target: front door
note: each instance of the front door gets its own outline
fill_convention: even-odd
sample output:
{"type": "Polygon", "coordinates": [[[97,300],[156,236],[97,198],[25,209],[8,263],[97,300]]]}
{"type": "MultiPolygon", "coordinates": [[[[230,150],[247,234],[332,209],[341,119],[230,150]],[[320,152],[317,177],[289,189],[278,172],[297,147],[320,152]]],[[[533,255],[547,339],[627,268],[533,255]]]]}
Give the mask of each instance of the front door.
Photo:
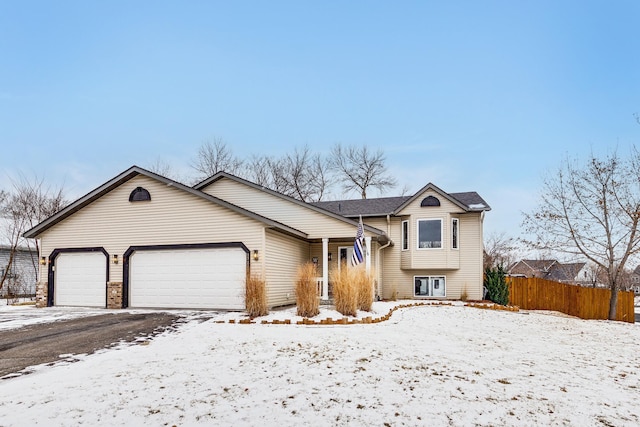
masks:
{"type": "Polygon", "coordinates": [[[351,259],[353,255],[353,250],[354,250],[353,246],[350,246],[346,247],[339,247],[339,260],[338,267],[339,271],[344,263],[346,263],[347,267],[350,268],[352,267],[351,263],[351,259]]]}

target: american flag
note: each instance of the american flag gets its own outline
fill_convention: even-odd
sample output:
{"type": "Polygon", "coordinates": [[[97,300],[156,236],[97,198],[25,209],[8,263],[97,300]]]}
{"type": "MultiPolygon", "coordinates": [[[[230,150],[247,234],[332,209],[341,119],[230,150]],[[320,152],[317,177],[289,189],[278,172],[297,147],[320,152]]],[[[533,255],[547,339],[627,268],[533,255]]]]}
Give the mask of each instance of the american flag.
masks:
{"type": "Polygon", "coordinates": [[[353,253],[351,260],[351,265],[356,266],[364,261],[364,232],[362,220],[361,215],[359,221],[359,222],[355,239],[353,253]]]}

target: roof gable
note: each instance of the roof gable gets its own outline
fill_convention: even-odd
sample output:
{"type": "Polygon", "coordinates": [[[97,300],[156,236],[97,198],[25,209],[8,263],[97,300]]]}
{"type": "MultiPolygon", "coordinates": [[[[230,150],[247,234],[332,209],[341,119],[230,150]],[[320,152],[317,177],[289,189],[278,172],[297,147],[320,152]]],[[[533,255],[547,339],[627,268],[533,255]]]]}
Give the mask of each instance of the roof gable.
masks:
{"type": "Polygon", "coordinates": [[[466,212],[475,212],[487,211],[491,209],[487,203],[475,192],[457,193],[447,193],[432,183],[429,183],[398,206],[393,213],[397,215],[406,207],[418,199],[424,196],[428,191],[432,191],[460,208],[466,212]]]}
{"type": "MultiPolygon", "coordinates": [[[[339,221],[351,227],[357,227],[358,223],[346,216],[336,212],[331,209],[326,209],[321,203],[308,203],[283,194],[255,183],[225,172],[218,172],[213,176],[195,186],[194,189],[214,192],[215,185],[226,186],[230,183],[224,181],[229,179],[233,184],[241,185],[268,195],[273,198],[272,201],[281,201],[286,204],[282,206],[289,206],[293,209],[306,209],[321,215],[319,218],[325,217],[339,221]],[[208,191],[207,188],[213,188],[208,191]],[[285,205],[289,203],[293,205],[285,205]]],[[[364,230],[377,236],[379,240],[384,241],[388,239],[385,232],[374,227],[364,224],[364,230]]],[[[221,197],[226,199],[228,197],[222,194],[221,197]]],[[[349,227],[349,234],[353,230],[349,227]]],[[[240,202],[234,201],[234,203],[241,204],[240,202]]],[[[254,209],[260,211],[259,207],[254,209]]],[[[251,210],[253,208],[248,205],[251,210]]]]}
{"type": "Polygon", "coordinates": [[[307,238],[306,234],[293,228],[264,217],[253,212],[187,186],[178,182],[146,170],[137,166],[133,166],[80,198],[23,234],[27,238],[35,238],[43,232],[57,224],[121,185],[137,176],[142,175],[198,197],[202,198],[208,201],[259,221],[271,227],[279,229],[280,231],[300,237],[307,238]]]}

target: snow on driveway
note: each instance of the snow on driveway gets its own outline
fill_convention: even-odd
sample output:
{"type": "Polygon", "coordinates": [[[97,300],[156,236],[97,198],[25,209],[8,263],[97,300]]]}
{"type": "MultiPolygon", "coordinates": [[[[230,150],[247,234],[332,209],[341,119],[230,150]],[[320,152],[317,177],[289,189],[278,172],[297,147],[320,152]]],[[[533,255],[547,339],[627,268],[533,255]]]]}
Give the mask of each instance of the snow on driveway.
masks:
{"type": "Polygon", "coordinates": [[[550,313],[509,313],[454,306],[410,307],[396,311],[390,321],[370,325],[324,326],[221,324],[200,319],[186,323],[178,332],[166,332],[143,345],[123,346],[82,357],[78,363],[39,368],[34,374],[0,381],[0,426],[45,425],[262,425],[266,426],[403,425],[542,425],[619,426],[640,424],[640,326],[609,321],[586,321],[550,313]]]}

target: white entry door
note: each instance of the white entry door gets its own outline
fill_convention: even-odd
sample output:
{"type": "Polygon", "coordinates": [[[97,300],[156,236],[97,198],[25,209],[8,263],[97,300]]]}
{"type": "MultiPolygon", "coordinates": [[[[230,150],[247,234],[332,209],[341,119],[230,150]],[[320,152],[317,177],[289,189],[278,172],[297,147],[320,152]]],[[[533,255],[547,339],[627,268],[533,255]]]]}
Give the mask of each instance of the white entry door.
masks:
{"type": "Polygon", "coordinates": [[[240,247],[222,248],[173,249],[169,250],[138,250],[131,255],[129,263],[129,306],[143,308],[201,308],[239,310],[244,309],[244,291],[247,268],[246,252],[240,247]]]}

